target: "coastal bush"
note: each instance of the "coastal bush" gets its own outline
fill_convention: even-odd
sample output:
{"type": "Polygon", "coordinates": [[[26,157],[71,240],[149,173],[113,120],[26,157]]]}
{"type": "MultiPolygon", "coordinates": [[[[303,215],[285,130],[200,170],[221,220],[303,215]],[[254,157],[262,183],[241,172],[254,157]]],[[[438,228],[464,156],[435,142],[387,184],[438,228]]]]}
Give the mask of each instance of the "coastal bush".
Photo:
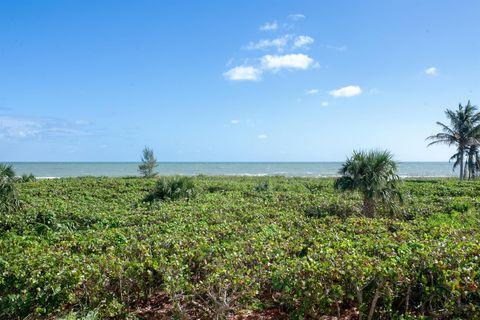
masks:
{"type": "Polygon", "coordinates": [[[169,200],[186,199],[190,199],[196,196],[197,191],[195,186],[194,179],[190,177],[163,177],[158,180],[156,185],[154,189],[150,194],[145,197],[145,201],[150,202],[156,200],[162,201],[169,200]]]}
{"type": "Polygon", "coordinates": [[[271,189],[269,180],[267,179],[264,180],[256,184],[253,189],[256,192],[267,192],[271,189]]]}
{"type": "Polygon", "coordinates": [[[18,195],[17,189],[15,185],[15,172],[12,166],[0,163],[0,214],[5,215],[9,215],[14,213],[20,208],[21,204],[18,195]]]}
{"type": "Polygon", "coordinates": [[[141,202],[155,187],[155,179],[127,178],[86,178],[41,180],[17,185],[24,206],[16,215],[11,227],[0,232],[0,319],[109,318],[152,318],[154,312],[169,318],[225,318],[247,314],[259,315],[286,314],[293,318],[345,317],[361,313],[363,318],[398,319],[429,317],[447,319],[480,317],[480,266],[479,262],[480,242],[480,217],[477,198],[480,193],[480,181],[459,181],[451,179],[406,180],[401,189],[412,197],[401,209],[412,216],[412,220],[394,219],[380,213],[376,218],[361,217],[362,197],[354,193],[337,194],[333,187],[334,179],[269,178],[272,190],[251,196],[254,186],[263,181],[264,177],[190,177],[198,192],[195,201],[165,201],[157,207],[141,202]],[[205,192],[211,187],[223,187],[221,192],[205,192]],[[309,209],[320,214],[307,215],[309,209]]]}
{"type": "Polygon", "coordinates": [[[36,181],[36,177],[31,173],[29,174],[21,174],[23,175],[15,179],[16,181],[21,182],[29,182],[36,181]]]}
{"type": "Polygon", "coordinates": [[[350,216],[360,216],[362,212],[362,208],[354,201],[339,200],[335,201],[331,200],[330,201],[313,206],[309,207],[305,212],[307,216],[314,217],[324,217],[333,215],[337,216],[341,218],[346,218],[350,216]]]}
{"type": "Polygon", "coordinates": [[[471,210],[472,206],[468,199],[453,199],[449,202],[448,207],[448,211],[449,213],[458,212],[462,213],[467,212],[470,208],[471,210]]]}

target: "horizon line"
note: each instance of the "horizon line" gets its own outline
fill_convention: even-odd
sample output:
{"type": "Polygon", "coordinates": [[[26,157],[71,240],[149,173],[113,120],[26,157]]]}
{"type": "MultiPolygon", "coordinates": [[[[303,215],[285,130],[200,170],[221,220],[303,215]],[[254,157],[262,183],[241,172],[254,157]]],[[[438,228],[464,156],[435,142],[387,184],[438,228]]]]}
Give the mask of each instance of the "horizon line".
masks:
{"type": "MultiPolygon", "coordinates": [[[[320,161],[157,161],[158,164],[167,163],[341,163],[346,161],[344,160],[322,160],[320,161]]],[[[141,163],[141,160],[135,161],[78,161],[9,161],[1,160],[0,162],[7,163],[133,163],[141,163]]],[[[451,163],[451,161],[425,160],[395,160],[395,162],[402,163],[406,162],[429,163],[451,163]]]]}

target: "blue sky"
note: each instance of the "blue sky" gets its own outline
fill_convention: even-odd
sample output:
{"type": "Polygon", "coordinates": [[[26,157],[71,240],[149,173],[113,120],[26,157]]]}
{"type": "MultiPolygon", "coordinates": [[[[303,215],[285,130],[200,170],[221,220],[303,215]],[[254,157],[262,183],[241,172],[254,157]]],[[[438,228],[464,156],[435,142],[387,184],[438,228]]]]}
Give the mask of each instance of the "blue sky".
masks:
{"type": "Polygon", "coordinates": [[[152,147],[160,161],[342,161],[353,149],[389,148],[400,161],[446,161],[455,150],[443,146],[426,147],[425,137],[438,131],[434,121],[444,120],[443,109],[470,101],[480,105],[479,79],[480,71],[480,29],[478,25],[479,1],[398,0],[388,1],[207,1],[6,1],[0,3],[0,161],[137,161],[144,144],[152,147]]]}

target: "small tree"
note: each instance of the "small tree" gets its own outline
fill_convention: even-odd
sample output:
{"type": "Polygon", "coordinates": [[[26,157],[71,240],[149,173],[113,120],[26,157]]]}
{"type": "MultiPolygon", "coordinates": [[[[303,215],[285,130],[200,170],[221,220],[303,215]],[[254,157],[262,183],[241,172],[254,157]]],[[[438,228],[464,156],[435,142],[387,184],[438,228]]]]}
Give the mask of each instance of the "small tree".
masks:
{"type": "Polygon", "coordinates": [[[157,159],[155,158],[153,150],[147,147],[146,146],[143,150],[142,160],[141,158],[142,163],[139,165],[138,170],[143,177],[149,178],[157,176],[157,172],[155,172],[155,168],[158,166],[157,159]]]}
{"type": "Polygon", "coordinates": [[[375,214],[376,201],[379,200],[385,205],[392,207],[394,198],[398,198],[402,202],[402,196],[399,189],[400,177],[396,174],[397,166],[392,155],[389,151],[381,151],[355,152],[342,166],[339,172],[342,176],[337,179],[334,185],[335,189],[343,191],[357,191],[361,193],[363,197],[363,201],[362,214],[372,218],[375,214]]]}
{"type": "Polygon", "coordinates": [[[12,166],[4,164],[0,164],[0,212],[6,213],[6,214],[15,212],[19,209],[21,205],[18,196],[16,188],[14,182],[15,176],[15,172],[12,166]]]}

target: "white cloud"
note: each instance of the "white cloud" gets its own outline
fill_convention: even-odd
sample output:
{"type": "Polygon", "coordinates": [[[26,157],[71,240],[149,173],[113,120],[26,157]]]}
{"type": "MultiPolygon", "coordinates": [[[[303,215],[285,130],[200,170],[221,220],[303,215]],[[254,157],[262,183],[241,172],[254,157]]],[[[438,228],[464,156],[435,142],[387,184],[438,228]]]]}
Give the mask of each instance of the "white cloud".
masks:
{"type": "Polygon", "coordinates": [[[258,134],[258,139],[266,139],[269,137],[265,134],[260,134],[259,136],[258,134]]]}
{"type": "Polygon", "coordinates": [[[426,74],[432,76],[436,76],[438,75],[438,71],[436,67],[429,67],[431,68],[427,68],[425,71],[426,74]]]}
{"type": "Polygon", "coordinates": [[[318,93],[320,91],[317,89],[309,89],[311,90],[307,90],[306,93],[306,94],[310,95],[318,93]]]}
{"type": "Polygon", "coordinates": [[[259,27],[259,30],[264,31],[273,31],[278,29],[278,25],[276,21],[269,23],[268,22],[264,24],[259,27]]]}
{"type": "Polygon", "coordinates": [[[224,75],[227,79],[235,81],[239,81],[243,80],[250,81],[255,81],[260,80],[262,72],[262,71],[252,66],[238,66],[231,69],[224,73],[224,75]]]}
{"type": "Polygon", "coordinates": [[[261,58],[262,68],[272,70],[278,70],[283,68],[290,69],[298,69],[305,70],[314,65],[314,60],[307,55],[303,54],[288,54],[284,55],[266,55],[261,58]]]}
{"type": "Polygon", "coordinates": [[[331,96],[338,97],[349,97],[358,95],[362,93],[362,91],[360,87],[359,86],[351,85],[349,86],[343,87],[329,92],[331,96]]]}
{"type": "Polygon", "coordinates": [[[251,42],[247,45],[246,49],[251,50],[263,50],[272,48],[276,48],[276,49],[281,51],[286,46],[287,46],[290,36],[288,35],[284,35],[284,36],[277,38],[269,40],[270,39],[264,39],[260,40],[257,42],[251,42]]]}
{"type": "Polygon", "coordinates": [[[288,20],[289,19],[293,21],[297,21],[302,20],[306,18],[305,15],[301,14],[291,14],[288,16],[288,20]]]}
{"type": "Polygon", "coordinates": [[[313,43],[314,41],[313,37],[302,35],[297,37],[296,38],[294,42],[294,48],[301,48],[305,46],[307,46],[313,43]]]}
{"type": "Polygon", "coordinates": [[[321,104],[321,106],[325,107],[329,105],[330,104],[326,101],[323,101],[321,104]]]}
{"type": "Polygon", "coordinates": [[[238,120],[233,119],[235,120],[231,120],[231,124],[238,124],[241,122],[238,120]]]}

